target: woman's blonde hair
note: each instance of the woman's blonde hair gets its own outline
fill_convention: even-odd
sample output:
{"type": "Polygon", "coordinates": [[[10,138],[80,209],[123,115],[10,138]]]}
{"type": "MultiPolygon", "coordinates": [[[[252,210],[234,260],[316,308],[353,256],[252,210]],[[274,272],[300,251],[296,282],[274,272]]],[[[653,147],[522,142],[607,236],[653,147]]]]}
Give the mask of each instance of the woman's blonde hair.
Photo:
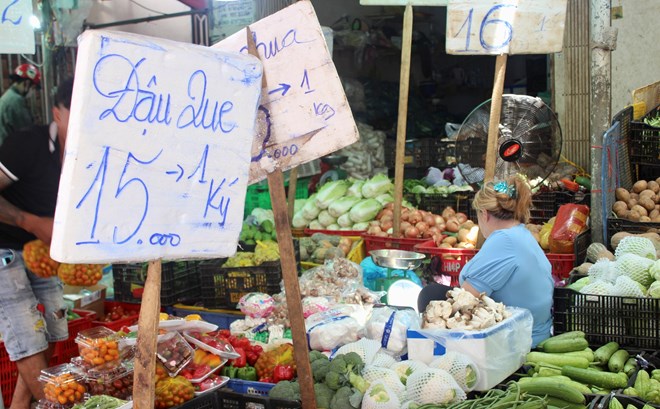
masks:
{"type": "Polygon", "coordinates": [[[526,181],[517,176],[511,176],[505,181],[495,183],[491,182],[487,183],[477,192],[473,201],[472,206],[475,210],[486,210],[493,216],[502,220],[510,220],[514,219],[522,223],[527,223],[530,217],[531,197],[531,191],[526,181]]]}

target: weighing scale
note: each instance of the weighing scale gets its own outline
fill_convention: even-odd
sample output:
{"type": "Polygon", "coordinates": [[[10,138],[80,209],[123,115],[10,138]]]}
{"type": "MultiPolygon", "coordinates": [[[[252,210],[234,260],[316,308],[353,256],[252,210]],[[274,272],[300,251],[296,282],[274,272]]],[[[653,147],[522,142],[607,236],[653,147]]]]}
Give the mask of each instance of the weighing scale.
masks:
{"type": "Polygon", "coordinates": [[[322,166],[322,174],[318,184],[320,186],[329,181],[333,181],[347,178],[347,174],[345,170],[339,168],[339,166],[343,164],[348,160],[348,156],[340,155],[333,155],[335,154],[321,157],[321,163],[327,166],[322,166]]]}
{"type": "Polygon", "coordinates": [[[374,263],[381,267],[387,268],[387,277],[376,279],[375,291],[387,291],[386,303],[398,306],[409,306],[417,311],[417,297],[422,288],[419,285],[404,277],[392,275],[393,270],[414,270],[419,267],[426,256],[420,253],[409,251],[390,249],[383,249],[370,251],[370,255],[374,263]]]}

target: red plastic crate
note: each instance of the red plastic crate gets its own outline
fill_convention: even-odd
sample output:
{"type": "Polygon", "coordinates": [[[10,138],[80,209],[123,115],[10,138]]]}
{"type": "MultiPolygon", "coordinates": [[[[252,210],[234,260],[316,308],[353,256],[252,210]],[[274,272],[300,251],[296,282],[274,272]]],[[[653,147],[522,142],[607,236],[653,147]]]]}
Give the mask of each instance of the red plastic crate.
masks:
{"type": "Polygon", "coordinates": [[[0,341],[0,387],[2,391],[2,395],[4,406],[8,408],[10,406],[16,383],[18,376],[18,372],[16,364],[10,361],[9,356],[4,346],[4,343],[0,341]]]}
{"type": "Polygon", "coordinates": [[[72,357],[78,356],[79,351],[75,339],[79,332],[87,329],[92,328],[92,322],[96,317],[96,313],[92,311],[74,309],[73,311],[81,317],[79,318],[68,322],[69,339],[56,343],[52,358],[50,363],[53,365],[68,363],[72,357]]]}
{"type": "Polygon", "coordinates": [[[106,315],[114,306],[123,306],[124,311],[134,313],[129,317],[114,321],[107,322],[99,320],[92,320],[92,327],[100,326],[104,326],[114,331],[118,331],[125,326],[130,326],[138,322],[141,304],[135,304],[113,301],[104,301],[104,311],[106,315]]]}
{"type": "Polygon", "coordinates": [[[576,255],[573,253],[566,254],[550,253],[545,253],[552,266],[552,275],[555,281],[560,281],[565,279],[569,277],[570,272],[573,270],[576,259],[576,255]]]}
{"type": "Polygon", "coordinates": [[[454,286],[459,286],[459,276],[461,271],[465,264],[477,254],[478,250],[474,249],[444,248],[437,247],[433,240],[429,240],[414,246],[414,251],[433,256],[439,256],[440,260],[438,273],[441,275],[450,277],[451,281],[449,285],[454,286]]]}
{"type": "Polygon", "coordinates": [[[320,233],[328,235],[337,236],[349,236],[358,237],[365,233],[365,230],[318,230],[306,228],[302,231],[304,231],[305,236],[311,236],[316,233],[320,233]]]}
{"type": "Polygon", "coordinates": [[[414,251],[415,245],[425,242],[428,239],[401,238],[385,237],[374,236],[374,235],[363,234],[360,236],[364,239],[367,256],[371,250],[390,249],[395,249],[407,251],[414,251]]]}

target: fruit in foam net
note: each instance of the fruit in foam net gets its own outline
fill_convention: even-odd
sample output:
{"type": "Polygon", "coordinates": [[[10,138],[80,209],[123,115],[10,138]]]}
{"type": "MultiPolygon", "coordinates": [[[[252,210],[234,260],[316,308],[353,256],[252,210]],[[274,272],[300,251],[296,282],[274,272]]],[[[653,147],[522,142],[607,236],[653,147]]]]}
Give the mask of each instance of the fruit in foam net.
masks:
{"type": "Polygon", "coordinates": [[[25,244],[23,248],[23,256],[26,266],[36,275],[43,278],[51,277],[57,274],[60,263],[50,258],[49,251],[49,246],[40,240],[34,240],[25,244]]]}
{"type": "Polygon", "coordinates": [[[58,269],[58,277],[66,284],[76,286],[91,286],[97,284],[101,279],[103,275],[102,268],[103,270],[103,265],[97,264],[71,264],[61,263],[58,269]]]}

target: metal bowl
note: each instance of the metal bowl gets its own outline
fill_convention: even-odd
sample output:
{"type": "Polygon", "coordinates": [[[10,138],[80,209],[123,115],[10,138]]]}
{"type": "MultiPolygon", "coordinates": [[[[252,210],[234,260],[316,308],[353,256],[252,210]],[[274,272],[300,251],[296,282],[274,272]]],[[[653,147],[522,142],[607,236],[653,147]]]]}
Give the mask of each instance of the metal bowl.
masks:
{"type": "Polygon", "coordinates": [[[384,249],[380,250],[374,250],[369,252],[375,264],[384,267],[403,270],[411,270],[420,266],[425,256],[424,254],[408,251],[388,249],[384,249]]]}
{"type": "Polygon", "coordinates": [[[333,166],[337,166],[341,165],[347,161],[348,160],[348,156],[340,155],[329,155],[322,157],[320,160],[327,164],[333,166]]]}

